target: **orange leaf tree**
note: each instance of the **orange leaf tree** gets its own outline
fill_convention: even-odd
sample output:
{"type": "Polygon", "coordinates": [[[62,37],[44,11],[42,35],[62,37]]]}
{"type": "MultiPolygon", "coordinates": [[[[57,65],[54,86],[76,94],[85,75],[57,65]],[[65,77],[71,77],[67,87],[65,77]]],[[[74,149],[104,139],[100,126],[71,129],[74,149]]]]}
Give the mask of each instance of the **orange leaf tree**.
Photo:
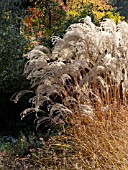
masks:
{"type": "Polygon", "coordinates": [[[65,9],[66,1],[56,0],[51,0],[49,1],[45,0],[41,0],[36,2],[34,7],[28,9],[29,16],[26,16],[25,20],[24,18],[24,25],[23,30],[26,32],[24,33],[30,37],[28,38],[30,38],[34,39],[36,43],[39,43],[40,39],[42,36],[45,37],[45,40],[49,40],[47,39],[51,36],[55,36],[53,35],[58,33],[58,31],[59,27],[63,21],[64,20],[66,19],[66,13],[64,9],[65,9]]]}
{"type": "Polygon", "coordinates": [[[122,19],[119,14],[112,11],[113,9],[109,2],[109,0],[73,0],[68,1],[62,0],[48,0],[50,1],[44,0],[37,0],[32,8],[28,8],[29,16],[26,16],[26,19],[24,19],[24,25],[25,23],[24,30],[26,35],[33,40],[34,40],[34,45],[38,45],[41,42],[47,42],[42,45],[47,45],[52,47],[50,37],[55,36],[61,36],[64,32],[64,31],[68,26],[74,22],[79,22],[77,21],[81,18],[87,17],[85,16],[90,15],[94,22],[99,22],[105,17],[114,19],[117,23],[118,22],[122,19]]]}

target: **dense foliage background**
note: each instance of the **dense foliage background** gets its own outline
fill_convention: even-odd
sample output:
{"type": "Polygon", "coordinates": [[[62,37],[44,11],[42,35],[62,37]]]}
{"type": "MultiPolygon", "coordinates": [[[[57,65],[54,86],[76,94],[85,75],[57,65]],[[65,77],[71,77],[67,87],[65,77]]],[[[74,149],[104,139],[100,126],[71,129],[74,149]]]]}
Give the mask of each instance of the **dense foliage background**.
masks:
{"type": "Polygon", "coordinates": [[[26,86],[26,81],[22,75],[23,71],[23,67],[25,59],[23,58],[22,57],[24,52],[24,48],[28,42],[27,41],[21,33],[20,34],[21,21],[25,12],[24,10],[20,8],[17,4],[17,1],[11,1],[7,0],[6,2],[2,0],[0,2],[0,37],[1,41],[0,46],[0,96],[1,94],[0,101],[0,129],[2,135],[6,131],[10,132],[15,129],[16,123],[19,119],[20,119],[19,114],[21,110],[20,108],[22,107],[14,105],[14,103],[10,101],[10,98],[16,91],[21,89],[26,86]]]}

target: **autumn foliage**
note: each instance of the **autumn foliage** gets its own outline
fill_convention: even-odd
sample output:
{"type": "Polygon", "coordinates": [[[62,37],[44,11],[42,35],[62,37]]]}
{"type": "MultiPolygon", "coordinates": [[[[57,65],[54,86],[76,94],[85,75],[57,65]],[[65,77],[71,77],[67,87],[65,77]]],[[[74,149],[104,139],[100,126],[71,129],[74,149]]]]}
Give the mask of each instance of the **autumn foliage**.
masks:
{"type": "Polygon", "coordinates": [[[122,18],[121,19],[120,15],[112,12],[113,8],[112,7],[109,3],[109,0],[101,1],[103,0],[82,0],[78,1],[78,0],[65,1],[65,3],[61,0],[52,0],[50,1],[38,1],[36,2],[34,7],[32,8],[28,8],[28,11],[29,15],[24,20],[24,30],[26,35],[33,40],[34,40],[35,44],[36,45],[40,44],[41,40],[42,36],[43,37],[47,40],[48,40],[50,36],[57,36],[64,32],[65,29],[67,29],[66,26],[68,27],[72,22],[70,24],[70,20],[74,18],[74,22],[76,22],[76,18],[87,17],[85,16],[90,15],[93,20],[97,23],[106,17],[109,18],[113,18],[116,22],[120,22],[122,18]]]}

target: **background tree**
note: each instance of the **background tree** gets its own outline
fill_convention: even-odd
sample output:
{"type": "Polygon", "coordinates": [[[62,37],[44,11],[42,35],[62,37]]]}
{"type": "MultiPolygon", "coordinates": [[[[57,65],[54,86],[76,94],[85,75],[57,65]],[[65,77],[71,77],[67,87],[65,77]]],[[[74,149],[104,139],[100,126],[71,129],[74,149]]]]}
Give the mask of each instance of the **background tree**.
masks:
{"type": "Polygon", "coordinates": [[[114,8],[115,7],[116,7],[116,11],[121,13],[121,15],[125,16],[127,20],[128,18],[128,11],[127,13],[128,9],[128,1],[126,0],[112,0],[110,1],[114,8]]]}
{"type": "Polygon", "coordinates": [[[96,0],[98,1],[92,0],[82,0],[78,1],[74,0],[72,0],[67,4],[69,5],[69,9],[67,13],[68,17],[73,17],[80,16],[81,14],[81,12],[83,12],[85,8],[86,7],[90,5],[92,13],[96,21],[99,22],[104,18],[110,18],[114,19],[115,22],[120,22],[122,18],[120,17],[119,13],[115,13],[115,11],[111,4],[109,0],[101,1],[103,0],[96,0]]]}
{"type": "Polygon", "coordinates": [[[63,5],[66,4],[66,1],[63,2],[59,0],[51,0],[49,1],[43,0],[38,2],[38,5],[36,2],[34,7],[28,9],[29,17],[27,15],[26,18],[24,20],[25,27],[23,28],[26,36],[27,35],[31,40],[34,40],[34,45],[41,40],[44,44],[45,45],[52,46],[51,41],[49,38],[50,37],[56,35],[56,36],[61,34],[65,29],[65,28],[62,29],[62,25],[64,26],[63,21],[67,20],[66,19],[66,13],[64,9],[63,10],[63,5]],[[42,40],[40,39],[41,37],[42,39],[42,40]]]}
{"type": "Polygon", "coordinates": [[[75,0],[66,1],[58,0],[52,0],[48,1],[44,0],[40,0],[33,3],[35,4],[32,8],[28,8],[29,18],[27,15],[25,19],[24,20],[24,24],[26,25],[24,28],[25,35],[26,35],[31,39],[35,46],[36,45],[44,43],[43,44],[43,45],[52,47],[51,37],[54,36],[60,36],[62,37],[69,25],[75,22],[78,22],[80,18],[84,18],[88,15],[92,17],[93,22],[98,23],[104,18],[110,18],[114,19],[115,22],[119,22],[123,19],[122,18],[119,14],[120,13],[115,13],[115,11],[111,5],[110,4],[108,0],[103,1],[101,0],[93,1],[95,0],[87,0],[89,1],[83,0],[79,0],[81,1],[75,0]]]}
{"type": "Polygon", "coordinates": [[[24,37],[20,29],[22,22],[21,22],[25,13],[25,10],[21,8],[20,2],[17,6],[17,0],[11,0],[13,1],[8,0],[4,1],[5,0],[1,0],[0,3],[0,41],[1,39],[0,48],[0,96],[1,94],[0,101],[0,128],[1,130],[5,129],[12,130],[9,128],[15,128],[15,121],[19,120],[20,118],[19,114],[23,105],[21,103],[21,106],[17,105],[17,106],[13,104],[14,103],[10,101],[11,96],[17,91],[21,89],[26,86],[26,81],[22,75],[23,71],[23,67],[25,59],[22,56],[25,50],[25,48],[28,42],[24,37]]]}

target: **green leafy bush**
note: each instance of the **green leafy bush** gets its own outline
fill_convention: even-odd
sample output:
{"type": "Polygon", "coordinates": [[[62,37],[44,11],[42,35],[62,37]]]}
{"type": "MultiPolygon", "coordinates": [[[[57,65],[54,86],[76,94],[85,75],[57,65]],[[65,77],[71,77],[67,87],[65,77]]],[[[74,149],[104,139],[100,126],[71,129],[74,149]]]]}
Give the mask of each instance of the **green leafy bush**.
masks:
{"type": "Polygon", "coordinates": [[[28,41],[24,36],[21,31],[22,20],[25,14],[25,11],[21,6],[19,1],[19,5],[17,0],[11,0],[13,1],[8,0],[4,1],[5,0],[1,0],[0,3],[0,92],[1,96],[0,103],[0,117],[1,115],[0,125],[1,133],[4,133],[4,129],[11,129],[12,125],[14,125],[19,117],[18,113],[20,113],[20,106],[19,108],[10,101],[11,96],[17,91],[18,91],[26,87],[27,89],[28,85],[28,84],[23,75],[24,64],[26,59],[22,57],[26,49],[27,44],[28,46],[28,41]]]}

